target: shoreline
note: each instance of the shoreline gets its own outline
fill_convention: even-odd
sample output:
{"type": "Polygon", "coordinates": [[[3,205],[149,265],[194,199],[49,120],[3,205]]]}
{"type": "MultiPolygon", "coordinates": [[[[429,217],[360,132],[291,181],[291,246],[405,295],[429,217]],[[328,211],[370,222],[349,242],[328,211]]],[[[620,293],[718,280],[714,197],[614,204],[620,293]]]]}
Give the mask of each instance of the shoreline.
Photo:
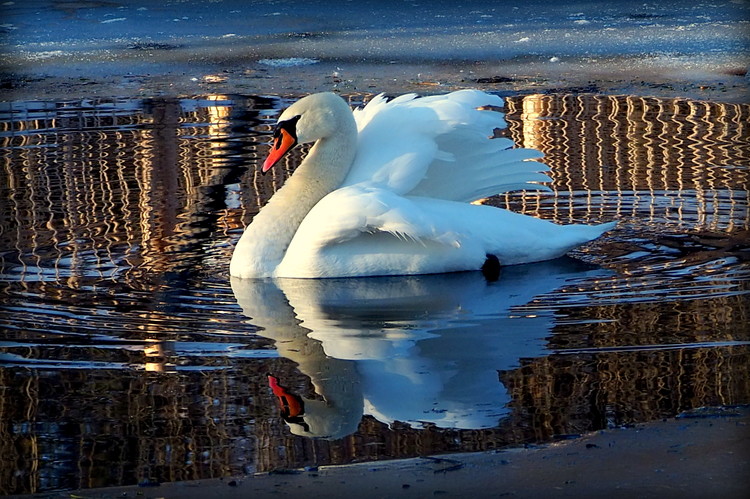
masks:
{"type": "Polygon", "coordinates": [[[41,493],[33,496],[52,499],[75,497],[93,499],[138,497],[143,498],[226,499],[245,497],[349,497],[354,494],[363,497],[503,497],[524,498],[553,497],[664,498],[721,497],[725,499],[744,498],[750,484],[750,406],[697,409],[666,420],[639,424],[630,427],[603,430],[545,445],[492,451],[362,463],[297,470],[281,470],[277,472],[194,481],[41,493]]]}
{"type": "Polygon", "coordinates": [[[743,72],[748,69],[730,61],[702,71],[691,70],[687,61],[678,62],[669,67],[660,66],[646,67],[641,59],[637,70],[630,70],[633,58],[616,58],[588,60],[582,58],[553,62],[536,58],[500,61],[365,61],[270,59],[263,63],[256,60],[190,63],[166,58],[158,62],[127,64],[123,61],[94,63],[52,62],[48,64],[20,65],[2,75],[0,101],[57,100],[101,98],[118,98],[191,97],[201,95],[271,95],[296,96],[325,91],[352,94],[363,93],[396,95],[402,93],[437,94],[465,88],[476,88],[503,96],[544,93],[626,95],[663,98],[681,98],[736,103],[750,103],[750,79],[743,72]]]}

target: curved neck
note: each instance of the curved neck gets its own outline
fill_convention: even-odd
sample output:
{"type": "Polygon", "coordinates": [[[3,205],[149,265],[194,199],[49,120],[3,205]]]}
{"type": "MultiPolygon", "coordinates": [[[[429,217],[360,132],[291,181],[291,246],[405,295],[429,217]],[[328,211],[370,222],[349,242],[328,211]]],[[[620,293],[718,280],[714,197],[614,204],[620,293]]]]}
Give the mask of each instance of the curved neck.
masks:
{"type": "Polygon", "coordinates": [[[349,119],[340,119],[340,125],[336,134],[317,141],[304,160],[292,175],[255,217],[243,234],[233,254],[230,266],[230,274],[237,277],[271,277],[274,270],[281,261],[298,228],[309,211],[326,195],[337,188],[346,176],[353,161],[356,150],[357,128],[350,110],[349,119]]]}

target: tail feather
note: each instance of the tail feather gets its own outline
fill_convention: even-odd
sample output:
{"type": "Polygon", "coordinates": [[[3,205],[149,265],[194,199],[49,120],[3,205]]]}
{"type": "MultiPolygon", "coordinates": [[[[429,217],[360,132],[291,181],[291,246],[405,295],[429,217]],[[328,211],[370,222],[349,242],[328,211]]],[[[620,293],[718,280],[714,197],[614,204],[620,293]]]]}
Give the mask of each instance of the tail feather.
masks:
{"type": "Polygon", "coordinates": [[[574,247],[594,240],[601,236],[605,233],[616,228],[618,222],[614,221],[595,225],[570,225],[564,227],[576,228],[578,236],[580,237],[579,241],[575,243],[574,247]]]}

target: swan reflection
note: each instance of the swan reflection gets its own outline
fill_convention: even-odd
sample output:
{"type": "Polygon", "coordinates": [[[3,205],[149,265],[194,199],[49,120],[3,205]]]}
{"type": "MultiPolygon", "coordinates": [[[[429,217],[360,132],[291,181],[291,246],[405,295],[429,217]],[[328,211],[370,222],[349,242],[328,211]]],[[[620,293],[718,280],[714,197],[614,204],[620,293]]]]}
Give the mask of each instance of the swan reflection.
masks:
{"type": "Polygon", "coordinates": [[[567,258],[538,264],[504,267],[499,281],[488,283],[480,272],[375,278],[254,280],[232,278],[232,288],[239,305],[254,324],[264,329],[259,334],[274,340],[279,354],[297,363],[300,371],[309,377],[319,398],[309,399],[287,392],[282,381],[269,375],[270,385],[282,404],[289,404],[286,420],[293,433],[312,437],[339,438],[355,432],[363,415],[371,415],[383,423],[406,422],[416,426],[432,424],[442,427],[473,429],[494,427],[506,412],[509,394],[498,378],[498,371],[516,368],[521,358],[545,356],[545,340],[554,324],[552,314],[514,316],[513,308],[529,303],[535,296],[553,291],[568,282],[605,275],[604,271],[567,258]]]}

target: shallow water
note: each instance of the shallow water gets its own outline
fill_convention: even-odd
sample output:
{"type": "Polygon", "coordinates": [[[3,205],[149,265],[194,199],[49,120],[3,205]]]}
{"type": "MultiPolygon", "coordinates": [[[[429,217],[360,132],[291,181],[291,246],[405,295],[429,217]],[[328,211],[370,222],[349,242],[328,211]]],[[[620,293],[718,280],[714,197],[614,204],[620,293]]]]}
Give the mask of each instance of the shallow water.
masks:
{"type": "Polygon", "coordinates": [[[667,417],[701,405],[750,404],[750,322],[748,250],[750,157],[748,105],[588,95],[537,95],[507,98],[508,134],[523,146],[541,148],[552,171],[554,194],[510,194],[486,202],[564,223],[620,220],[618,229],[560,261],[504,269],[498,282],[488,283],[477,273],[417,277],[249,283],[229,280],[227,269],[232,248],[243,228],[299,161],[301,150],[270,176],[259,176],[256,162],[266,154],[269,126],[288,101],[274,97],[210,95],[192,99],[103,100],[4,103],[1,116],[0,257],[2,268],[0,335],[0,494],[136,483],[145,480],[176,481],[303,466],[486,449],[545,441],[586,431],[667,417]],[[284,420],[267,377],[269,373],[305,407],[305,417],[284,420]]]}

